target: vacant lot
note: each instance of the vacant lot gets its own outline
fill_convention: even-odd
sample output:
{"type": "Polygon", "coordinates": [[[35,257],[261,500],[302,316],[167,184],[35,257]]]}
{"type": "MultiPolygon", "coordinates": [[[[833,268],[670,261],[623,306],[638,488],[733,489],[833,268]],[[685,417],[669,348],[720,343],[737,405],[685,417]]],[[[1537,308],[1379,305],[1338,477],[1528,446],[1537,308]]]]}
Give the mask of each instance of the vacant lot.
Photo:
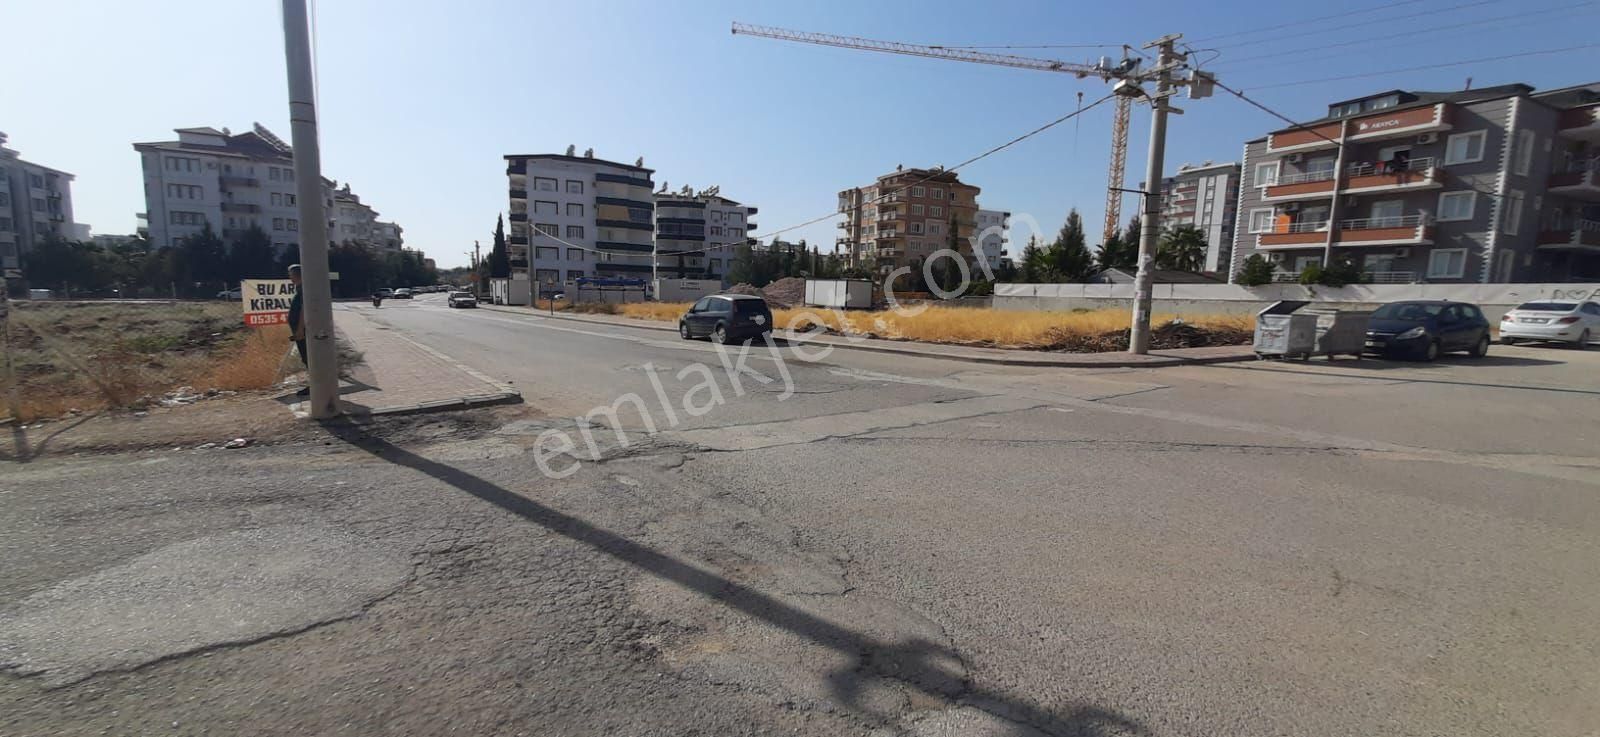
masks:
{"type": "MultiPolygon", "coordinates": [[[[801,328],[818,323],[832,332],[898,340],[1022,349],[1085,352],[1125,350],[1131,314],[1123,309],[1068,312],[1033,312],[918,306],[898,311],[831,311],[815,308],[775,309],[776,326],[801,328]]],[[[1253,317],[1234,315],[1187,316],[1175,324],[1176,315],[1156,315],[1153,323],[1157,325],[1156,348],[1165,348],[1248,343],[1254,327],[1253,317]]],[[[676,321],[690,305],[658,302],[607,306],[612,313],[642,319],[676,321]]]]}
{"type": "Polygon", "coordinates": [[[280,327],[254,332],[243,327],[240,306],[234,303],[89,303],[35,302],[16,304],[12,313],[10,350],[22,401],[20,414],[23,421],[61,415],[73,409],[88,410],[139,404],[144,396],[159,395],[179,386],[239,390],[264,388],[274,383],[286,346],[287,329],[280,327]]]}

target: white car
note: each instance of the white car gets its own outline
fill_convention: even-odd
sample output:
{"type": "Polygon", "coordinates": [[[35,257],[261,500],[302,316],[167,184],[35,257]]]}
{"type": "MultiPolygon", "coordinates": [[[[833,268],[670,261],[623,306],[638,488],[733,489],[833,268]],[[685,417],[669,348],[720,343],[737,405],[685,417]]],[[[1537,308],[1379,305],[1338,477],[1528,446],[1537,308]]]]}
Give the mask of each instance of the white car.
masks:
{"type": "Polygon", "coordinates": [[[1564,342],[1582,350],[1593,340],[1600,339],[1600,304],[1592,301],[1580,302],[1553,300],[1544,300],[1525,303],[1506,313],[1499,326],[1501,343],[1510,345],[1523,340],[1564,342]]]}
{"type": "Polygon", "coordinates": [[[457,291],[449,294],[447,298],[447,306],[451,308],[477,308],[477,301],[472,293],[464,291],[457,291]]]}

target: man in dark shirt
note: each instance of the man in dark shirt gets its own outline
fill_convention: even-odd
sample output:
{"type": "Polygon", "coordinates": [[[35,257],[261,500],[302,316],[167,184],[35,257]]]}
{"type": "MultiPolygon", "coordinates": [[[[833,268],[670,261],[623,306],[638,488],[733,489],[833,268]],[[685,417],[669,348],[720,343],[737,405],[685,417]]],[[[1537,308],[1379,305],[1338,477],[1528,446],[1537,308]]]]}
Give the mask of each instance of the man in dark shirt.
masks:
{"type": "MultiPolygon", "coordinates": [[[[289,267],[288,276],[295,288],[288,312],[288,323],[291,330],[291,338],[294,342],[299,356],[303,364],[309,369],[307,358],[306,334],[304,322],[303,300],[301,285],[302,277],[300,264],[294,264],[289,267]]],[[[297,390],[297,395],[304,396],[309,395],[309,386],[297,390]]]]}

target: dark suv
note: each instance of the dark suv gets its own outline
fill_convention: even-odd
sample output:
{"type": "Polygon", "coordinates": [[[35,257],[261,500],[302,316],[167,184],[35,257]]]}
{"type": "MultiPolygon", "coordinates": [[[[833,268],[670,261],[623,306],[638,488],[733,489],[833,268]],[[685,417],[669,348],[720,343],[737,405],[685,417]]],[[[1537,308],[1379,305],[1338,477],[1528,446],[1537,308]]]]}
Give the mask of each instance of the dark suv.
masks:
{"type": "Polygon", "coordinates": [[[680,336],[685,339],[708,337],[715,342],[724,343],[742,342],[771,332],[774,317],[763,298],[751,295],[715,295],[701,298],[680,318],[679,325],[680,336]]]}
{"type": "Polygon", "coordinates": [[[1490,326],[1477,306],[1465,303],[1444,301],[1409,301],[1385,304],[1372,313],[1367,331],[1366,351],[1388,355],[1399,354],[1431,362],[1443,352],[1465,351],[1475,358],[1487,355],[1490,339],[1490,326]]]}

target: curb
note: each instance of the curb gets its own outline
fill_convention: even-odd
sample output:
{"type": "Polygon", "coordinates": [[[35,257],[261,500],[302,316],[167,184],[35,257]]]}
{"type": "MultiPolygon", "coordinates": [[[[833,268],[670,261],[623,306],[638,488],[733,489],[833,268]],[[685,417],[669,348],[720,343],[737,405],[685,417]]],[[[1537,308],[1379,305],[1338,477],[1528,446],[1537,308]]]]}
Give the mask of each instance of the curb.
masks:
{"type": "MultiPolygon", "coordinates": [[[[865,345],[842,339],[821,340],[812,338],[803,343],[871,352],[994,365],[1054,368],[1154,368],[1184,365],[1197,365],[1251,361],[1258,360],[1254,352],[1234,356],[1229,355],[1194,357],[1164,355],[1134,360],[1092,360],[1065,358],[1047,359],[941,353],[937,350],[903,348],[893,345],[865,345]]],[[[480,304],[480,308],[501,312],[616,326],[663,331],[677,333],[675,328],[665,325],[627,323],[601,318],[536,312],[525,308],[480,304]]]]}

